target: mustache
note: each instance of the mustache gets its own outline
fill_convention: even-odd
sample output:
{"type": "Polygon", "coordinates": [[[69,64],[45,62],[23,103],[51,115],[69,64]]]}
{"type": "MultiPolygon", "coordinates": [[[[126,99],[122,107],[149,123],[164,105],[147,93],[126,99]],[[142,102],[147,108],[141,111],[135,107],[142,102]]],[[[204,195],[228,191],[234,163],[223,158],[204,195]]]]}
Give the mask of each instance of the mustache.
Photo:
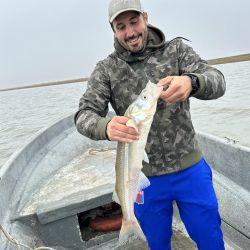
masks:
{"type": "Polygon", "coordinates": [[[128,42],[128,41],[136,39],[142,35],[143,34],[139,34],[137,35],[133,35],[126,38],[125,41],[128,42]]]}

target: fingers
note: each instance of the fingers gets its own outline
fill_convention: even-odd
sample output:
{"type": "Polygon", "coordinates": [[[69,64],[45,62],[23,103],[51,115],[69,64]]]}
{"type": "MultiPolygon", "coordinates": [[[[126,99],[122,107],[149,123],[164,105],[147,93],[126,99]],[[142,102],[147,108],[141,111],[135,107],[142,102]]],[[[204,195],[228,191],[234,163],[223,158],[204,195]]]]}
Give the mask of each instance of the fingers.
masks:
{"type": "Polygon", "coordinates": [[[167,77],[160,79],[158,83],[156,84],[159,86],[170,85],[171,81],[173,80],[174,76],[167,76],[167,77]]]}
{"type": "Polygon", "coordinates": [[[184,101],[188,98],[192,89],[191,84],[191,78],[188,76],[168,76],[168,77],[161,79],[157,85],[158,85],[162,86],[167,84],[169,86],[167,89],[167,90],[161,92],[160,98],[167,102],[172,103],[184,101]]]}
{"type": "Polygon", "coordinates": [[[130,119],[129,118],[121,116],[116,116],[112,118],[112,120],[108,123],[107,128],[107,132],[106,130],[109,139],[112,141],[116,141],[128,143],[132,143],[134,141],[139,139],[139,135],[134,128],[129,128],[131,127],[126,126],[126,122],[130,119]]]}

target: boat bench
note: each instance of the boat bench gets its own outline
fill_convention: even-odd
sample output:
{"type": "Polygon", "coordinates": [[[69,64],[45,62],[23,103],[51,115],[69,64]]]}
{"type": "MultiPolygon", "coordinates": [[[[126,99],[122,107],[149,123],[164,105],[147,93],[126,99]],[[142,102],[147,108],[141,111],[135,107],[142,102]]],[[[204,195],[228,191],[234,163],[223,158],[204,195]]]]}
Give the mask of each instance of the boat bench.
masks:
{"type": "Polygon", "coordinates": [[[42,224],[47,224],[67,217],[72,216],[77,214],[97,207],[112,201],[113,184],[107,184],[92,188],[83,192],[79,192],[74,194],[72,194],[68,197],[62,200],[41,205],[37,208],[36,212],[38,220],[42,224]]]}

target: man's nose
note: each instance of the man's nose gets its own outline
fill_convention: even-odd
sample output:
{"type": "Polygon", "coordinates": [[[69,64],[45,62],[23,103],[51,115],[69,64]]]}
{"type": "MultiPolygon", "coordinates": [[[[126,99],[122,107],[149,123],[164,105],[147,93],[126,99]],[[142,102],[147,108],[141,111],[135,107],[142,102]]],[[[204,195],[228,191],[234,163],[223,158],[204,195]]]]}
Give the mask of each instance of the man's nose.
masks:
{"type": "Polygon", "coordinates": [[[132,26],[128,26],[127,29],[127,36],[129,37],[134,35],[134,28],[132,26]]]}

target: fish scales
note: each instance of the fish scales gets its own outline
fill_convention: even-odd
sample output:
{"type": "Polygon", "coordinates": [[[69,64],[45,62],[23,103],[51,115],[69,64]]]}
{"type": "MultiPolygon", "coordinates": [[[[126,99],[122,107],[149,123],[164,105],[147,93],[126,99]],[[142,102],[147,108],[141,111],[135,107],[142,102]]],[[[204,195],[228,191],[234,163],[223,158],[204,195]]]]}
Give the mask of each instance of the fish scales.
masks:
{"type": "Polygon", "coordinates": [[[136,99],[127,109],[124,116],[129,118],[127,126],[135,128],[139,134],[139,140],[129,144],[127,143],[118,142],[115,168],[116,170],[116,183],[113,198],[115,201],[121,205],[123,217],[119,238],[119,242],[121,245],[127,242],[130,236],[134,234],[144,240],[146,239],[134,213],[134,204],[138,192],[150,185],[150,183],[146,176],[141,172],[143,158],[145,161],[145,148],[149,131],[151,126],[156,109],[158,99],[162,88],[149,81],[138,97],[136,99]]]}

